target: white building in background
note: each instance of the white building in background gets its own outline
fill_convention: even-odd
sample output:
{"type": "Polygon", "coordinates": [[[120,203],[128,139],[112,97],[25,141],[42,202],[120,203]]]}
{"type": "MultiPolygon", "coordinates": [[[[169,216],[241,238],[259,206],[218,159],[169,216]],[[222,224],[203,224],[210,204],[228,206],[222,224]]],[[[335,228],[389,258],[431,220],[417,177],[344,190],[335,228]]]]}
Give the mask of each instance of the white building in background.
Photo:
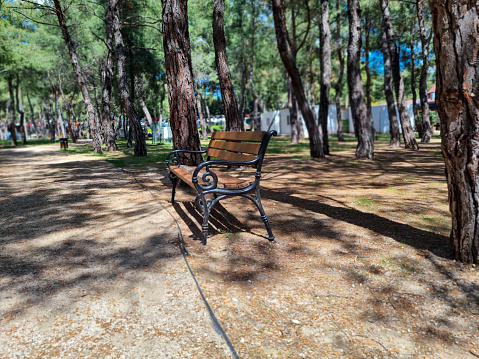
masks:
{"type": "MultiPolygon", "coordinates": [[[[287,108],[261,114],[261,126],[262,130],[276,130],[279,135],[291,135],[291,126],[290,122],[289,109],[287,108]]],[[[372,113],[374,125],[377,133],[380,134],[385,134],[389,133],[389,120],[386,103],[378,105],[372,106],[372,113]]],[[[331,104],[328,111],[328,133],[334,135],[337,131],[336,106],[331,104]]],[[[354,128],[350,109],[342,109],[343,129],[343,133],[354,133],[354,128]]],[[[412,103],[408,103],[409,114],[413,128],[415,127],[412,103]]],[[[303,119],[303,125],[305,136],[308,137],[308,132],[303,119]]],[[[398,125],[401,133],[402,131],[399,121],[399,115],[397,109],[398,125]]],[[[319,107],[319,105],[314,106],[314,110],[317,114],[319,107]]]]}

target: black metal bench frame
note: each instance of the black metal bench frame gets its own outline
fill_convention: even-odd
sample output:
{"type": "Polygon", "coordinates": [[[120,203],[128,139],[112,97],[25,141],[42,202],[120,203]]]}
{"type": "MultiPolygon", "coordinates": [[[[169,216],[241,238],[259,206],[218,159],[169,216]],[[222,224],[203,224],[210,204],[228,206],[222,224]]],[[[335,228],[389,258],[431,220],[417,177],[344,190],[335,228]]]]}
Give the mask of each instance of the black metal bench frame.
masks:
{"type": "MultiPolygon", "coordinates": [[[[263,161],[270,138],[277,135],[276,131],[265,132],[257,154],[254,159],[246,161],[234,161],[219,159],[211,160],[211,156],[207,156],[207,160],[198,165],[194,170],[191,178],[191,182],[185,181],[198,192],[195,199],[195,204],[203,216],[202,231],[202,244],[206,245],[208,233],[208,223],[210,214],[213,207],[221,200],[228,197],[239,196],[247,198],[253,202],[259,211],[268,233],[268,239],[273,242],[275,238],[273,234],[267,217],[261,202],[260,187],[261,172],[263,161]],[[256,167],[256,172],[253,181],[237,188],[217,188],[220,183],[219,174],[223,175],[216,167],[240,167],[242,166],[251,166],[256,167]],[[198,180],[199,176],[202,183],[198,180]]],[[[174,203],[176,187],[181,178],[173,171],[181,166],[181,153],[190,153],[205,154],[208,150],[199,151],[181,150],[173,150],[166,156],[166,162],[168,169],[168,176],[171,180],[173,185],[171,202],[174,203]]],[[[244,141],[233,141],[233,143],[240,143],[244,141]]]]}

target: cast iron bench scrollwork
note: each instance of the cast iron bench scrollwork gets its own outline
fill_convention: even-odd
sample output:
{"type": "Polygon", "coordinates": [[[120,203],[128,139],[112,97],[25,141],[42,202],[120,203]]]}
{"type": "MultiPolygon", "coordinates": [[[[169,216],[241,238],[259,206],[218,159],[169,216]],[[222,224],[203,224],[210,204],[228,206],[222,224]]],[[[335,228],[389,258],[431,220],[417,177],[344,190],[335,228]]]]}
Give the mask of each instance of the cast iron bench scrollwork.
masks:
{"type": "Polygon", "coordinates": [[[208,224],[209,216],[214,205],[224,198],[235,196],[241,196],[249,199],[255,204],[259,211],[268,233],[268,239],[273,242],[274,238],[269,222],[262,205],[259,186],[263,161],[270,138],[277,135],[276,131],[263,132],[265,131],[241,132],[219,131],[213,133],[207,150],[201,151],[177,150],[172,151],[167,155],[166,162],[168,169],[168,176],[171,180],[173,185],[172,192],[172,203],[174,203],[176,187],[180,179],[197,190],[198,194],[195,199],[195,204],[203,216],[202,231],[202,244],[206,244],[208,232],[208,224]],[[254,179],[250,180],[241,179],[219,170],[219,168],[237,168],[243,166],[252,166],[256,168],[254,179]],[[205,154],[207,159],[196,167],[182,166],[180,153],[190,153],[205,154]]]}

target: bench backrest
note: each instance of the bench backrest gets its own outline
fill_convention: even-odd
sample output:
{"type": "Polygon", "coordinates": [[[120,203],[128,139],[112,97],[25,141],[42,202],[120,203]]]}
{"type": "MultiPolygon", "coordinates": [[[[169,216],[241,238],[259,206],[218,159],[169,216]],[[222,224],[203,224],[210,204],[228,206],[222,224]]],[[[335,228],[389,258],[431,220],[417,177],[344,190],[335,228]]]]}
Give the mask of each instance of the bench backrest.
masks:
{"type": "Polygon", "coordinates": [[[249,161],[255,159],[259,154],[262,142],[266,132],[262,131],[248,131],[242,132],[222,131],[212,132],[211,140],[205,156],[214,157],[222,160],[235,161],[249,161]]]}

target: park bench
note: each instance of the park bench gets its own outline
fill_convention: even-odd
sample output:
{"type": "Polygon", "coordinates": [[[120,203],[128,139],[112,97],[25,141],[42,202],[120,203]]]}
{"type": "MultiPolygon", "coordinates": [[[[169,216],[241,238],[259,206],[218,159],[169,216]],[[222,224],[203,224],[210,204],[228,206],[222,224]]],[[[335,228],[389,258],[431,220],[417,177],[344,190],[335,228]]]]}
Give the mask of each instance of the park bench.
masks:
{"type": "Polygon", "coordinates": [[[208,224],[209,216],[214,205],[224,198],[235,196],[241,196],[249,199],[257,206],[268,233],[268,239],[273,242],[274,238],[268,219],[261,203],[260,190],[261,169],[266,150],[271,137],[277,135],[276,131],[253,131],[241,132],[220,131],[213,132],[207,149],[202,151],[176,150],[172,151],[167,155],[166,162],[168,169],[168,176],[171,180],[173,185],[172,192],[172,203],[174,203],[176,187],[180,179],[197,191],[195,202],[198,209],[203,215],[202,232],[202,244],[206,244],[208,232],[208,224]],[[194,167],[182,165],[181,160],[181,153],[190,153],[205,154],[207,160],[194,167]],[[249,180],[243,180],[230,174],[241,166],[250,166],[257,168],[254,177],[249,180]]]}

